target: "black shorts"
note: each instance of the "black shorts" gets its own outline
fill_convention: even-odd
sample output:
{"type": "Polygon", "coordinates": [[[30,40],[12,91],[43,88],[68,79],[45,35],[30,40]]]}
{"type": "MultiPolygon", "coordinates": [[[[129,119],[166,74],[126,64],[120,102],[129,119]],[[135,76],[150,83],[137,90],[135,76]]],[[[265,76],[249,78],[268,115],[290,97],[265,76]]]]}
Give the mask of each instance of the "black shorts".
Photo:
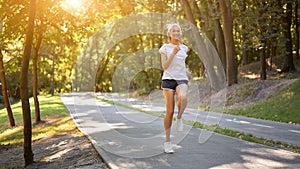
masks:
{"type": "Polygon", "coordinates": [[[181,80],[167,79],[163,79],[162,81],[161,88],[164,89],[173,90],[175,91],[177,86],[183,84],[188,84],[188,80],[181,80]]]}

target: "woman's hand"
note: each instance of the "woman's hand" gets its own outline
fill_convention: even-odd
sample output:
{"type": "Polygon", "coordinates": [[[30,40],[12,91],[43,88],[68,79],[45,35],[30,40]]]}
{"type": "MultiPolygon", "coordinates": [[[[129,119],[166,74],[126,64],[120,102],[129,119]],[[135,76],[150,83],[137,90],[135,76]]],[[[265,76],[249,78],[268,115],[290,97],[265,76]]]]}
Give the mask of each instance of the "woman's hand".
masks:
{"type": "Polygon", "coordinates": [[[169,58],[168,58],[166,54],[161,54],[161,61],[163,70],[166,70],[168,68],[175,56],[178,52],[180,49],[179,45],[176,45],[173,50],[169,58]]]}
{"type": "Polygon", "coordinates": [[[173,55],[175,56],[180,49],[179,45],[178,45],[174,47],[172,54],[173,55]]]}
{"type": "Polygon", "coordinates": [[[186,74],[188,78],[188,79],[192,79],[193,77],[193,73],[187,68],[186,70],[186,74]]]}

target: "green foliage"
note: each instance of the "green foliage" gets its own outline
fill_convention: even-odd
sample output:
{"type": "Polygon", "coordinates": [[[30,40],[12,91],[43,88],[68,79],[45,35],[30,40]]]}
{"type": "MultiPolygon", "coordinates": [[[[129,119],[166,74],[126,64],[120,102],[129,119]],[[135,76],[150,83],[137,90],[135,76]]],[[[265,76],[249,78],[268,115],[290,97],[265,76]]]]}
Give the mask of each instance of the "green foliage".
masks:
{"type": "Polygon", "coordinates": [[[133,79],[131,85],[130,89],[134,89],[135,93],[139,95],[145,94],[149,94],[152,91],[160,88],[161,81],[160,76],[161,78],[162,71],[157,69],[145,69],[145,70],[138,73],[133,79]]]}
{"type": "Polygon", "coordinates": [[[235,29],[234,27],[235,35],[235,44],[236,44],[239,61],[242,59],[243,49],[246,49],[248,54],[251,58],[248,58],[248,63],[258,61],[259,55],[259,50],[264,49],[271,50],[272,47],[277,47],[276,55],[280,55],[283,50],[286,40],[283,36],[284,31],[282,25],[282,19],[284,16],[282,12],[282,7],[278,5],[277,0],[265,1],[260,1],[236,0],[233,4],[234,9],[235,9],[233,14],[235,19],[234,21],[235,29]]]}
{"type": "MultiPolygon", "coordinates": [[[[169,13],[181,19],[185,17],[179,1],[162,1],[152,0],[142,1],[126,0],[114,1],[92,0],[75,9],[71,7],[65,8],[61,5],[64,1],[42,0],[37,2],[37,9],[35,25],[34,47],[35,49],[38,37],[42,36],[42,44],[39,50],[38,76],[40,93],[50,93],[52,85],[52,76],[54,75],[54,86],[56,92],[69,92],[73,89],[72,78],[80,79],[80,88],[91,88],[97,91],[108,92],[112,91],[112,79],[120,63],[138,52],[144,52],[144,62],[147,62],[148,50],[158,48],[167,41],[163,35],[144,34],[131,36],[118,42],[104,53],[99,65],[94,60],[87,57],[81,64],[79,58],[85,55],[92,57],[100,57],[103,53],[96,52],[104,46],[99,46],[97,40],[89,41],[91,37],[95,37],[102,42],[108,42],[112,40],[112,36],[108,39],[101,39],[103,28],[118,19],[135,14],[151,12],[169,13]],[[73,69],[76,64],[80,66],[87,66],[91,70],[73,69]],[[86,73],[83,71],[88,71],[90,77],[85,77],[86,73]],[[96,81],[90,82],[91,76],[96,81]],[[90,46],[85,48],[82,46],[90,46]]],[[[276,52],[271,55],[280,55],[284,49],[286,40],[283,36],[284,32],[282,25],[283,7],[279,6],[276,0],[266,1],[234,0],[232,4],[234,23],[234,37],[238,63],[241,63],[244,48],[249,56],[248,62],[258,61],[259,55],[259,49],[264,46],[269,52],[273,46],[276,52]]],[[[29,0],[24,1],[14,0],[1,0],[0,5],[0,17],[3,22],[3,30],[0,37],[0,49],[4,55],[4,64],[10,97],[14,95],[19,83],[21,60],[23,54],[24,38],[28,17],[28,8],[29,0]]],[[[214,33],[216,19],[222,23],[221,13],[217,1],[213,1],[209,4],[205,1],[190,1],[197,25],[212,41],[216,41],[214,33]]],[[[158,81],[161,75],[159,71],[145,68],[133,77],[129,89],[136,89],[140,93],[146,93],[160,85],[158,81]]],[[[187,62],[188,67],[198,78],[203,69],[198,56],[190,50],[187,62]]],[[[134,23],[127,23],[133,27],[139,27],[134,23]]],[[[29,78],[29,90],[33,81],[29,78]]],[[[30,78],[32,77],[32,63],[30,69],[30,78]]],[[[125,28],[120,27],[112,28],[117,30],[125,28]]],[[[292,29],[293,38],[296,30],[292,29]]],[[[111,34],[116,37],[122,34],[111,34]]]]}

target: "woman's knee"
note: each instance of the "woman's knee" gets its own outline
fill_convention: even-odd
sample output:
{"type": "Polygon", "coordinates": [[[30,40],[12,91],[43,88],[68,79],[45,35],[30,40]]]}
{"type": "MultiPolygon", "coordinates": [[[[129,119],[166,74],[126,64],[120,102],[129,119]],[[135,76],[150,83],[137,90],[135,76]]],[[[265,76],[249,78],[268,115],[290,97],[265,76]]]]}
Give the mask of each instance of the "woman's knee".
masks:
{"type": "Polygon", "coordinates": [[[183,95],[185,96],[181,96],[180,99],[182,101],[187,101],[187,95],[183,95]]]}
{"type": "Polygon", "coordinates": [[[168,118],[172,118],[174,113],[174,110],[167,110],[166,113],[165,117],[168,118]]]}
{"type": "Polygon", "coordinates": [[[177,87],[178,97],[186,98],[188,93],[188,86],[186,84],[182,84],[178,86],[177,87]]]}

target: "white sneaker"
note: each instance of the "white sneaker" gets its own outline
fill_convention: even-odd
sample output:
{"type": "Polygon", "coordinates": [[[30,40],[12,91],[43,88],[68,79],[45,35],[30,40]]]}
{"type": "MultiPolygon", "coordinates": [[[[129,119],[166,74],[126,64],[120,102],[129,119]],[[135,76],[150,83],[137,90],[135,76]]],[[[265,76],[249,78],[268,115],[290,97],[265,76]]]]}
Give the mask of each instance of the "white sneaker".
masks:
{"type": "Polygon", "coordinates": [[[179,131],[183,131],[183,122],[182,118],[180,119],[179,120],[176,116],[176,130],[179,131]]]}
{"type": "Polygon", "coordinates": [[[165,142],[164,145],[164,152],[170,154],[170,153],[174,153],[173,147],[171,143],[172,142],[165,142]]]}

